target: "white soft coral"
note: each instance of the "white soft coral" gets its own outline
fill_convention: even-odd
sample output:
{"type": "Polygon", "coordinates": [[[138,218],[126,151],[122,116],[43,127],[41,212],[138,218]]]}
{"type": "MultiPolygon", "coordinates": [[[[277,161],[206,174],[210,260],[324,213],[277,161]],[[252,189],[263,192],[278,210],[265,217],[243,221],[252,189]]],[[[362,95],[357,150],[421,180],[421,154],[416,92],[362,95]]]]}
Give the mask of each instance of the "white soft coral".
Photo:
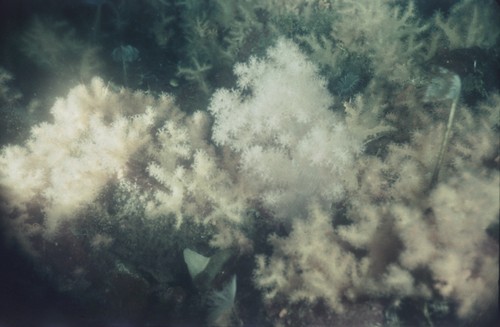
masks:
{"type": "Polygon", "coordinates": [[[343,198],[343,174],[347,173],[361,147],[361,141],[348,131],[342,119],[333,113],[330,108],[333,104],[333,99],[326,87],[326,82],[318,73],[317,67],[306,58],[297,45],[287,39],[281,39],[267,53],[264,59],[252,58],[246,63],[237,65],[234,70],[238,78],[238,88],[233,90],[221,89],[216,92],[209,108],[214,118],[213,139],[217,144],[227,146],[242,154],[241,159],[242,174],[247,184],[254,188],[266,205],[281,217],[300,214],[312,198],[319,198],[320,202],[327,204],[343,198]]]}

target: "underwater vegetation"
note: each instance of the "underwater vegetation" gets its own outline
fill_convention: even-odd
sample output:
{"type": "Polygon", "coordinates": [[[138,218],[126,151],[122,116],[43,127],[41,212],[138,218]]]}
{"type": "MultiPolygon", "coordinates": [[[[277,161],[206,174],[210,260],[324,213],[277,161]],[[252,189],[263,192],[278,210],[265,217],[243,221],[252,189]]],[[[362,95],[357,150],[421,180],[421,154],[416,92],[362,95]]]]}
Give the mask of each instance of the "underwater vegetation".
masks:
{"type": "Polygon", "coordinates": [[[370,0],[198,0],[11,1],[1,5],[0,102],[0,234],[2,238],[0,278],[6,287],[0,298],[0,325],[61,324],[65,325],[208,326],[494,326],[498,321],[500,174],[500,76],[500,6],[493,0],[428,1],[370,0]]]}

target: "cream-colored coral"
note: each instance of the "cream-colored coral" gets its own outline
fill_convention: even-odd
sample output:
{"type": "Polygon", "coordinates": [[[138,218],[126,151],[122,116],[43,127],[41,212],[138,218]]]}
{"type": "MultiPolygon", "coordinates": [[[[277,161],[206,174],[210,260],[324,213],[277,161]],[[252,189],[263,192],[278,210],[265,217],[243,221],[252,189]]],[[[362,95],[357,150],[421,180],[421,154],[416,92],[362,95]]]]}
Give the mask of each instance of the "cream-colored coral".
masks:
{"type": "Polygon", "coordinates": [[[449,14],[445,19],[441,13],[435,14],[433,24],[438,28],[433,34],[451,49],[479,47],[487,49],[492,47],[498,42],[500,35],[500,17],[497,6],[493,0],[488,0],[479,2],[471,0],[463,0],[457,2],[451,9],[449,14]]]}
{"type": "Polygon", "coordinates": [[[286,219],[294,215],[306,213],[309,200],[315,196],[326,207],[344,196],[344,181],[352,177],[349,168],[361,150],[363,136],[352,133],[347,127],[342,117],[329,110],[334,102],[326,87],[326,82],[319,74],[317,67],[302,53],[297,45],[288,40],[280,39],[275,46],[268,50],[267,57],[262,59],[253,57],[246,63],[238,64],[235,68],[235,72],[238,77],[238,88],[233,90],[221,89],[214,94],[209,110],[214,117],[213,138],[219,146],[226,146],[241,155],[240,175],[245,185],[249,186],[267,208],[271,209],[278,218],[286,219]],[[251,91],[252,97],[244,95],[251,91]]]}
{"type": "Polygon", "coordinates": [[[61,222],[73,218],[78,211],[98,197],[100,192],[109,181],[122,178],[135,168],[130,164],[134,159],[135,154],[151,142],[151,135],[156,119],[162,116],[155,110],[163,106],[172,106],[171,100],[166,98],[160,106],[152,97],[147,97],[140,93],[131,93],[127,91],[114,92],[100,79],[95,78],[88,87],[81,85],[72,89],[66,99],[58,99],[50,111],[54,121],[41,123],[32,128],[30,138],[25,145],[12,145],[3,148],[0,157],[0,185],[2,186],[4,199],[12,210],[26,210],[27,206],[38,206],[43,213],[43,223],[47,233],[52,234],[57,230],[61,222]]]}
{"type": "Polygon", "coordinates": [[[245,199],[242,193],[234,192],[238,187],[230,175],[223,170],[220,162],[216,157],[214,147],[208,143],[208,136],[209,120],[206,113],[198,112],[190,116],[169,119],[156,135],[159,146],[152,151],[152,157],[147,169],[150,176],[161,185],[152,192],[152,199],[148,202],[146,213],[149,218],[153,218],[161,216],[173,216],[177,227],[186,222],[205,224],[215,224],[222,221],[235,224],[240,223],[243,217],[245,208],[245,199]]]}
{"type": "Polygon", "coordinates": [[[381,78],[400,83],[408,82],[414,78],[416,71],[416,62],[421,58],[424,47],[423,33],[429,26],[419,22],[413,1],[408,1],[406,7],[403,7],[395,1],[379,0],[347,0],[345,1],[333,1],[332,10],[339,16],[333,21],[331,36],[333,40],[337,40],[341,42],[340,46],[347,50],[369,58],[373,63],[372,67],[376,78],[381,78]]]}
{"type": "Polygon", "coordinates": [[[289,302],[305,301],[312,304],[323,298],[335,312],[342,312],[344,308],[343,302],[347,298],[353,300],[358,293],[357,287],[368,270],[368,261],[364,260],[358,261],[352,253],[346,250],[338,243],[339,239],[331,223],[331,217],[316,205],[312,205],[308,217],[301,217],[294,220],[292,233],[287,238],[272,237],[270,241],[274,248],[274,254],[267,260],[258,256],[255,274],[255,281],[258,287],[264,291],[264,295],[267,300],[273,299],[279,296],[285,296],[289,302]]]}
{"type": "MultiPolygon", "coordinates": [[[[329,212],[314,210],[308,215],[293,220],[291,233],[285,237],[272,237],[273,254],[269,257],[258,256],[255,283],[264,293],[264,299],[275,303],[325,300],[333,311],[341,312],[345,305],[360,296],[376,297],[431,299],[439,295],[449,302],[457,304],[459,318],[466,319],[494,307],[498,290],[498,243],[485,231],[497,222],[500,205],[499,172],[485,165],[484,160],[494,160],[498,141],[497,123],[487,121],[498,109],[498,96],[493,94],[486,103],[478,105],[480,110],[462,107],[459,122],[449,149],[446,169],[436,187],[432,189],[429,182],[445,123],[429,118],[436,113],[427,112],[415,116],[421,122],[415,122],[416,127],[409,142],[403,144],[389,143],[383,156],[360,155],[354,168],[358,177],[346,184],[347,194],[345,216],[347,223],[338,224],[335,208],[329,212]],[[415,271],[428,270],[432,279],[422,279],[415,271]]],[[[353,119],[349,123],[359,129],[366,122],[362,119],[353,119]]]]}
{"type": "Polygon", "coordinates": [[[73,28],[66,21],[59,21],[45,17],[40,17],[36,16],[31,22],[21,38],[21,49],[28,58],[42,68],[47,70],[59,77],[63,77],[67,80],[71,79],[75,82],[89,82],[94,75],[98,74],[103,65],[99,52],[99,48],[80,39],[73,28]]]}

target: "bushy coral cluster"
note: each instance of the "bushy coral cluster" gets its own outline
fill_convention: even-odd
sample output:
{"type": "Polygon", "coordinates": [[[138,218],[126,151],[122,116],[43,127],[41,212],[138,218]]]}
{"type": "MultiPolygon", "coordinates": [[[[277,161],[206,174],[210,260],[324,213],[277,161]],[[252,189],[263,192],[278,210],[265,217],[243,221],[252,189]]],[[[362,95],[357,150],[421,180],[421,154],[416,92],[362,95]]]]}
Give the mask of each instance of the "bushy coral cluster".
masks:
{"type": "MultiPolygon", "coordinates": [[[[210,7],[217,15],[205,17],[206,4],[194,1],[148,1],[148,8],[178,8],[187,59],[176,67],[177,76],[197,84],[197,92],[212,96],[207,108],[181,108],[175,102],[176,96],[116,87],[100,78],[73,88],[50,109],[51,121],[35,124],[24,144],[6,145],[0,151],[0,204],[4,216],[2,223],[33,254],[48,259],[59,244],[71,243],[72,257],[86,257],[84,247],[114,268],[111,280],[123,279],[151,287],[145,293],[188,307],[183,301],[189,297],[169,285],[181,269],[177,263],[185,246],[204,248],[207,252],[223,249],[246,264],[220,267],[221,275],[233,269],[244,277],[237,277],[243,291],[260,292],[265,320],[276,325],[297,325],[314,316],[333,317],[351,312],[364,300],[384,307],[385,313],[410,300],[414,313],[431,322],[428,307],[440,300],[456,320],[472,320],[495,311],[498,299],[498,236],[490,231],[499,225],[499,92],[485,89],[483,99],[460,103],[438,180],[432,180],[449,113],[449,98],[424,103],[422,95],[434,73],[426,61],[446,52],[449,65],[480,76],[476,53],[498,46],[500,26],[495,25],[494,16],[472,1],[463,0],[451,9],[446,20],[439,14],[422,20],[413,2],[340,0],[251,2],[217,1],[210,7]],[[212,93],[217,73],[222,74],[256,40],[257,53],[235,65],[231,87],[219,88],[212,93]],[[305,15],[295,31],[288,24],[296,13],[305,15]],[[461,26],[458,22],[468,7],[474,14],[461,26]],[[492,35],[483,35],[485,26],[498,28],[492,35]],[[345,81],[350,91],[333,90],[345,81]],[[262,45],[275,40],[263,55],[262,45]],[[465,48],[466,55],[448,51],[465,48]],[[270,33],[259,39],[257,30],[270,33]]],[[[71,260],[71,272],[64,276],[87,291],[96,270],[88,260],[71,260]]],[[[148,31],[161,48],[170,42],[171,16],[159,14],[148,31]]],[[[0,100],[8,93],[0,71],[0,100]]],[[[52,63],[62,51],[44,56],[52,63]]],[[[231,287],[231,311],[237,286],[231,287]]],[[[24,40],[33,46],[35,33],[24,40]]]]}
{"type": "Polygon", "coordinates": [[[1,177],[2,193],[8,212],[15,212],[16,218],[13,222],[23,231],[29,229],[29,234],[43,233],[48,237],[54,235],[63,224],[73,219],[106,192],[106,184],[115,183],[136,185],[133,192],[139,192],[144,203],[146,217],[152,219],[160,216],[173,218],[179,228],[186,216],[193,222],[213,223],[225,220],[236,223],[242,219],[244,207],[237,195],[232,192],[233,181],[229,175],[222,172],[213,147],[207,141],[209,119],[205,113],[199,112],[188,117],[178,110],[170,96],[163,95],[157,98],[142,93],[125,90],[114,91],[100,79],[95,78],[89,86],[80,85],[71,90],[67,98],[58,100],[51,110],[53,123],[40,123],[32,128],[30,138],[24,146],[14,145],[3,148],[1,157],[2,173],[1,177]],[[34,207],[39,214],[29,213],[34,207]]]}
{"type": "MultiPolygon", "coordinates": [[[[149,135],[153,127],[156,114],[151,107],[154,100],[139,93],[122,92],[118,93],[113,92],[99,79],[94,79],[89,87],[82,85],[73,89],[66,99],[58,99],[51,111],[53,123],[44,122],[32,128],[30,138],[24,146],[8,146],[2,150],[2,175],[3,195],[11,210],[19,210],[20,216],[32,224],[39,221],[30,221],[33,217],[27,216],[28,206],[34,206],[42,210],[44,218],[43,224],[48,233],[55,232],[60,222],[72,218],[75,210],[86,204],[95,200],[104,186],[112,179],[122,177],[127,171],[130,157],[143,148],[149,141],[149,135]]],[[[167,98],[162,107],[168,107],[170,103],[167,98]]]]}
{"type": "Polygon", "coordinates": [[[348,130],[342,118],[334,114],[329,108],[333,103],[333,99],[326,89],[325,81],[318,75],[317,68],[305,58],[296,45],[287,40],[280,40],[268,53],[266,59],[251,58],[248,64],[239,64],[234,68],[238,78],[238,88],[232,91],[221,89],[214,94],[209,111],[214,115],[214,129],[213,138],[216,144],[229,147],[241,155],[241,164],[240,177],[245,185],[253,189],[263,203],[278,217],[289,219],[306,212],[308,202],[314,197],[325,206],[344,197],[344,180],[352,177],[349,170],[356,154],[361,153],[362,139],[348,130]],[[247,91],[252,97],[244,96],[247,91]]]}

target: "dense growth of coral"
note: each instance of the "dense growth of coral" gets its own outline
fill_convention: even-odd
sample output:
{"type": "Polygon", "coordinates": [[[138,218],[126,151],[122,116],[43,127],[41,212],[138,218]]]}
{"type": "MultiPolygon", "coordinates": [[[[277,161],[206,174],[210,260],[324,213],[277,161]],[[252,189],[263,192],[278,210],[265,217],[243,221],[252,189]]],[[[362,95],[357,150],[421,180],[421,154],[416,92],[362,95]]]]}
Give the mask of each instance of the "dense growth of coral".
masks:
{"type": "MultiPolygon", "coordinates": [[[[9,72],[0,70],[0,105],[6,119],[0,154],[0,204],[5,235],[36,259],[39,272],[48,275],[60,293],[71,295],[97,317],[143,320],[153,323],[204,321],[207,315],[213,325],[222,325],[206,301],[231,284],[231,297],[223,303],[224,324],[295,326],[482,324],[490,323],[498,315],[499,241],[500,162],[499,149],[500,81],[489,73],[499,67],[500,8],[491,0],[461,0],[445,11],[423,16],[428,1],[365,0],[199,1],[147,0],[140,9],[134,1],[83,1],[79,5],[89,10],[87,20],[75,15],[67,23],[36,14],[21,32],[20,53],[49,80],[58,80],[46,94],[22,102],[9,72]],[[455,124],[448,123],[450,98],[424,103],[423,96],[440,66],[463,81],[455,124]],[[208,284],[185,282],[188,271],[180,256],[189,247],[207,255],[224,253],[225,258],[208,284]],[[113,49],[133,48],[135,57],[124,79],[121,65],[110,60],[113,49]],[[444,135],[452,127],[438,181],[432,181],[444,135]],[[60,96],[47,114],[41,109],[54,93],[60,96]],[[15,133],[23,127],[28,136],[23,142],[15,133]],[[84,26],[90,30],[87,40],[79,34],[84,26]],[[105,309],[101,312],[89,303],[100,303],[105,309]],[[132,26],[148,23],[139,33],[132,26]],[[116,37],[122,44],[105,44],[116,37]],[[64,82],[75,86],[62,92],[64,82]]],[[[15,64],[5,66],[15,73],[15,64]]]]}

